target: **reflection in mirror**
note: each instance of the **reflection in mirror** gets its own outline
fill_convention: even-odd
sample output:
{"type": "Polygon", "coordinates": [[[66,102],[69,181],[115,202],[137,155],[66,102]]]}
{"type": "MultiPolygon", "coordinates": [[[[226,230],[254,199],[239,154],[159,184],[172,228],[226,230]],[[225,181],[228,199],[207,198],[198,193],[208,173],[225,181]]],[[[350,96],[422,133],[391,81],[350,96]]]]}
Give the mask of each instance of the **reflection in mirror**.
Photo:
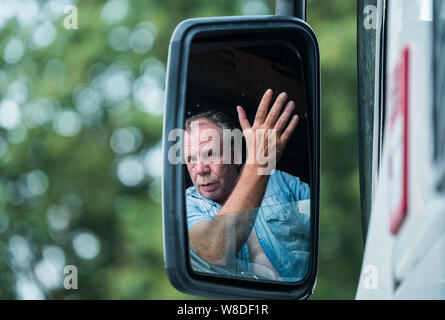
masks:
{"type": "Polygon", "coordinates": [[[191,265],[194,272],[236,278],[267,281],[298,282],[304,278],[308,270],[310,258],[310,226],[309,143],[302,64],[296,49],[284,42],[233,42],[197,43],[192,44],[189,60],[183,147],[187,220],[191,265]]]}

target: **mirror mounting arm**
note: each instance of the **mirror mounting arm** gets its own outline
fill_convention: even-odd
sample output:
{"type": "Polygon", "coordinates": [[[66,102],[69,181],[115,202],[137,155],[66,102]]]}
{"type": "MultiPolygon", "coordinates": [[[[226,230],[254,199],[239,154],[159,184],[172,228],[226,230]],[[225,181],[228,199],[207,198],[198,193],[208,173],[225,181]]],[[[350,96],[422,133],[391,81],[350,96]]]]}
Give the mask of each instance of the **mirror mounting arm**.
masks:
{"type": "Polygon", "coordinates": [[[306,21],[306,16],[307,0],[275,0],[275,15],[280,15],[296,17],[305,21],[306,21]]]}

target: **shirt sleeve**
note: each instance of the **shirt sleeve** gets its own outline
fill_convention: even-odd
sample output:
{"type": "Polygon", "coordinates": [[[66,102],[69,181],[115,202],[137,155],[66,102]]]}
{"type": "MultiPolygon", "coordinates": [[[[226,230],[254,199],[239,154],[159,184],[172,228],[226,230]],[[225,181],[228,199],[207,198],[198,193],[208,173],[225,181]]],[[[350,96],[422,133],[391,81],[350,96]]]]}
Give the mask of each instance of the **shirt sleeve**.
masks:
{"type": "Polygon", "coordinates": [[[209,215],[206,215],[203,210],[201,210],[198,203],[196,203],[195,198],[191,197],[192,196],[187,196],[186,201],[187,220],[188,230],[189,230],[197,223],[203,221],[208,221],[213,219],[213,217],[209,215]]]}
{"type": "Polygon", "coordinates": [[[287,173],[280,171],[278,171],[280,178],[284,180],[283,181],[288,187],[291,193],[291,195],[294,201],[297,201],[310,199],[310,189],[308,185],[300,180],[299,178],[291,175],[287,173]]]}

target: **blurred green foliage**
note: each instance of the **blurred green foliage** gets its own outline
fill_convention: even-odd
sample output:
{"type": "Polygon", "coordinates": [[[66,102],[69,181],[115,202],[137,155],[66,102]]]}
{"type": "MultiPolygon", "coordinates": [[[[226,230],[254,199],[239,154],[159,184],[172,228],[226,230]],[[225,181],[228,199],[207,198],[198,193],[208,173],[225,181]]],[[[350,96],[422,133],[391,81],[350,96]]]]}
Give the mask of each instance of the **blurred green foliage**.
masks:
{"type": "Polygon", "coordinates": [[[320,233],[319,270],[316,289],[312,299],[353,299],[358,285],[363,249],[360,212],[358,161],[357,104],[356,73],[356,3],[352,1],[314,1],[309,1],[308,14],[308,22],[313,28],[319,39],[321,59],[322,125],[322,151],[320,205],[320,233]]]}
{"type": "MultiPolygon", "coordinates": [[[[30,1],[0,1],[0,299],[33,298],[60,299],[171,299],[194,298],[176,291],[168,281],[163,266],[160,172],[160,141],[162,133],[162,106],[169,39],[176,25],[182,20],[194,17],[273,13],[274,3],[269,0],[182,0],[30,1]],[[78,290],[63,289],[64,265],[75,265],[79,273],[78,290]],[[75,4],[78,9],[78,30],[64,29],[64,5],[75,4]]],[[[314,299],[354,299],[362,256],[357,158],[356,67],[356,10],[354,0],[329,1],[311,0],[308,9],[308,21],[319,37],[322,69],[322,149],[321,206],[319,273],[314,299]]]]}

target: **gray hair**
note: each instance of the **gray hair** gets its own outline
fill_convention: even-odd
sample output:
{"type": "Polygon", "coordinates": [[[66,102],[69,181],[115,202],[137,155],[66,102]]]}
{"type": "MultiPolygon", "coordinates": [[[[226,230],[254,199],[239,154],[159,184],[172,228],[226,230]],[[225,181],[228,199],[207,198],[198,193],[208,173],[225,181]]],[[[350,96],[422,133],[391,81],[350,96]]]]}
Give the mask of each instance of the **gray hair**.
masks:
{"type": "Polygon", "coordinates": [[[235,127],[233,123],[230,119],[225,113],[218,111],[214,110],[210,110],[210,111],[203,112],[192,116],[188,118],[185,122],[185,129],[186,131],[190,131],[190,129],[192,122],[201,119],[206,119],[213,123],[214,124],[219,128],[222,130],[227,129],[233,130],[235,127]]]}

